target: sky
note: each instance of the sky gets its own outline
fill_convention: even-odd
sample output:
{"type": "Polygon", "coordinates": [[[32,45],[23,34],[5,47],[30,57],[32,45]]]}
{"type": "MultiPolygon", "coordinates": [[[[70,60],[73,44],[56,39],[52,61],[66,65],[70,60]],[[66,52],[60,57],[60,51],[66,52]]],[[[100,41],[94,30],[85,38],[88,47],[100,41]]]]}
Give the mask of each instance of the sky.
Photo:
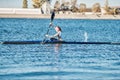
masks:
{"type": "MultiPolygon", "coordinates": [[[[22,8],[22,4],[23,0],[0,0],[0,8],[22,8]]],[[[98,2],[99,4],[100,2],[101,6],[104,6],[104,1],[106,0],[78,0],[77,2],[78,6],[80,3],[84,3],[88,6],[86,7],[92,7],[93,4],[98,2]]],[[[108,0],[109,2],[109,6],[120,6],[120,0],[108,0]]],[[[33,8],[32,4],[32,0],[28,0],[28,6],[29,8],[33,8]]],[[[52,4],[53,6],[56,0],[52,0],[52,4]]],[[[70,0],[66,0],[64,1],[68,1],[70,0]]]]}

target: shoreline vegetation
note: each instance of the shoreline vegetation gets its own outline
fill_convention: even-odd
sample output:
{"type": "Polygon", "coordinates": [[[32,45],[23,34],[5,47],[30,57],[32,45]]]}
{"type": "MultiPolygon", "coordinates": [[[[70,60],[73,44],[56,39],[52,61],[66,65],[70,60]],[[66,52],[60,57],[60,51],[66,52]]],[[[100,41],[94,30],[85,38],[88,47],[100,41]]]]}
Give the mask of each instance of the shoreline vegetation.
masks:
{"type": "MultiPolygon", "coordinates": [[[[56,14],[55,18],[58,19],[120,19],[120,15],[102,15],[98,14],[96,15],[92,14],[88,14],[84,15],[78,13],[74,13],[72,14],[56,14]]],[[[46,19],[50,19],[50,14],[0,14],[0,18],[36,18],[40,19],[38,18],[43,19],[41,18],[46,19]]]]}

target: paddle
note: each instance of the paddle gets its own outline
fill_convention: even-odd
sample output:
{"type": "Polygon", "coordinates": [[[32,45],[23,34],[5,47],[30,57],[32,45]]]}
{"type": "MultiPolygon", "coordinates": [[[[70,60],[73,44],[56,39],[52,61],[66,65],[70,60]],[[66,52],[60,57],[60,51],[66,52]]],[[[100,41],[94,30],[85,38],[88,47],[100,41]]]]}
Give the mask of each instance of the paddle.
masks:
{"type": "MultiPolygon", "coordinates": [[[[53,21],[55,16],[55,12],[53,11],[51,15],[50,23],[54,22],[53,21]]],[[[47,35],[49,32],[51,25],[52,24],[50,24],[48,28],[47,33],[44,35],[47,35]]],[[[44,41],[45,43],[46,37],[43,39],[43,43],[44,41]]]]}
{"type": "MultiPolygon", "coordinates": [[[[49,23],[52,23],[54,19],[55,16],[55,12],[53,11],[51,15],[51,22],[49,23]]],[[[48,34],[51,26],[50,24],[46,34],[48,34]]]]}

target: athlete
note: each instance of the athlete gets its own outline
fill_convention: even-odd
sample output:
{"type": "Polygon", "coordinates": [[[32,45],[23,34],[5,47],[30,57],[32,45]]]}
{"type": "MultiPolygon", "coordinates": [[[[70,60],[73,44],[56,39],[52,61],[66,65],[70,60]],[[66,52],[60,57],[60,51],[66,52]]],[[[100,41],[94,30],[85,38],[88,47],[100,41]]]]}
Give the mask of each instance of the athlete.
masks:
{"type": "MultiPolygon", "coordinates": [[[[62,41],[61,34],[62,31],[60,27],[58,26],[54,27],[54,28],[56,32],[54,35],[48,35],[47,33],[46,37],[50,38],[51,41],[62,41]]],[[[49,24],[52,26],[53,26],[51,23],[49,24]]]]}

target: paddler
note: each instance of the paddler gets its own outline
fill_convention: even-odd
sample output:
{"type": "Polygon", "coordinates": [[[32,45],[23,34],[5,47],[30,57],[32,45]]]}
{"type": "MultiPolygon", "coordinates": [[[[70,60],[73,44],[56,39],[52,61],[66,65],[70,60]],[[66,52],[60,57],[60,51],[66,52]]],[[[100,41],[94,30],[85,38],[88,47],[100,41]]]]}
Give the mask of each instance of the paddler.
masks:
{"type": "Polygon", "coordinates": [[[53,26],[56,32],[54,35],[48,35],[47,33],[46,37],[50,38],[51,41],[62,41],[61,34],[62,31],[60,27],[58,26],[56,26],[54,27],[51,22],[50,25],[51,26],[53,26]]]}

